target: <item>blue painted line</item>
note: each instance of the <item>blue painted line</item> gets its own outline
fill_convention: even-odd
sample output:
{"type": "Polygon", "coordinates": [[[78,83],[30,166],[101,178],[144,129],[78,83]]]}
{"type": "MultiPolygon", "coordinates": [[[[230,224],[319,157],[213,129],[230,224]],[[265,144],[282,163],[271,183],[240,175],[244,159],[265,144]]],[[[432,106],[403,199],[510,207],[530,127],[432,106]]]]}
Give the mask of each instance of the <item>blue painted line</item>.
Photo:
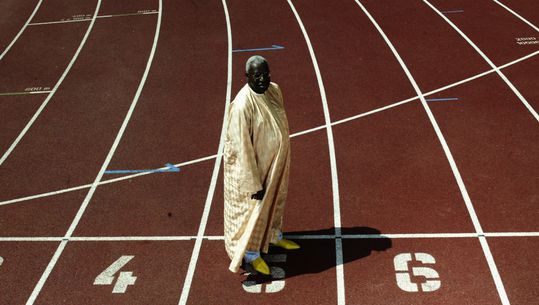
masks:
{"type": "Polygon", "coordinates": [[[152,173],[173,172],[180,172],[180,167],[176,167],[172,164],[168,163],[164,165],[168,168],[164,169],[153,169],[133,170],[107,170],[103,173],[106,174],[123,174],[142,173],[152,173]]]}
{"type": "Polygon", "coordinates": [[[445,14],[456,13],[461,13],[465,11],[463,10],[451,10],[447,11],[442,11],[441,13],[445,14]]]}
{"type": "Polygon", "coordinates": [[[438,101],[450,101],[459,100],[459,98],[437,98],[435,99],[426,99],[427,102],[438,101]]]}
{"type": "Polygon", "coordinates": [[[272,45],[272,47],[268,48],[261,48],[243,49],[236,49],[231,52],[245,52],[262,51],[268,51],[277,50],[281,50],[285,48],[284,46],[276,45],[272,45]]]}

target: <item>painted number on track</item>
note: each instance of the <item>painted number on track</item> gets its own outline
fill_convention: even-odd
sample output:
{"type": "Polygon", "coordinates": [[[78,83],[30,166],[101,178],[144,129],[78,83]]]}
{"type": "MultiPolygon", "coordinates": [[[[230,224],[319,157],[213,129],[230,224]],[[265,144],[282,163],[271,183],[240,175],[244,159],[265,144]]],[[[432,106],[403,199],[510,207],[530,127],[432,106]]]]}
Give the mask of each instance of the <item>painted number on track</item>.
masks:
{"type": "Polygon", "coordinates": [[[539,39],[538,41],[536,37],[517,37],[519,38],[515,38],[517,44],[520,45],[535,45],[539,44],[539,39]]]}
{"type": "MultiPolygon", "coordinates": [[[[126,255],[122,256],[118,259],[100,274],[96,277],[94,281],[94,285],[112,285],[115,278],[115,274],[131,260],[134,256],[126,255]]],[[[118,276],[117,280],[113,288],[112,293],[125,293],[129,285],[134,285],[136,281],[137,277],[133,276],[133,272],[127,271],[129,272],[120,272],[118,276]]]]}
{"type": "MultiPolygon", "coordinates": [[[[419,290],[418,284],[412,282],[411,277],[410,270],[408,263],[412,261],[412,253],[401,253],[394,257],[394,265],[396,273],[396,279],[398,287],[404,291],[409,292],[418,292],[419,290]]],[[[414,277],[423,277],[427,280],[421,284],[421,290],[424,292],[430,292],[438,290],[441,286],[441,282],[437,271],[429,267],[412,267],[411,270],[414,277]]],[[[423,264],[435,264],[436,262],[434,257],[427,253],[414,253],[415,260],[420,262],[423,264]]]]}
{"type": "MultiPolygon", "coordinates": [[[[273,280],[271,283],[265,285],[265,293],[274,293],[279,292],[283,290],[285,286],[285,272],[282,268],[278,267],[270,267],[271,276],[273,280]]],[[[256,281],[244,281],[242,285],[245,291],[251,293],[262,293],[263,284],[257,284],[256,281]]],[[[282,263],[286,262],[286,254],[278,254],[276,255],[268,255],[264,257],[264,260],[269,263],[273,262],[282,263]]],[[[250,273],[252,274],[256,274],[256,270],[250,273]]]]}
{"type": "Polygon", "coordinates": [[[3,257],[0,256],[0,267],[2,265],[4,261],[3,257]]]}

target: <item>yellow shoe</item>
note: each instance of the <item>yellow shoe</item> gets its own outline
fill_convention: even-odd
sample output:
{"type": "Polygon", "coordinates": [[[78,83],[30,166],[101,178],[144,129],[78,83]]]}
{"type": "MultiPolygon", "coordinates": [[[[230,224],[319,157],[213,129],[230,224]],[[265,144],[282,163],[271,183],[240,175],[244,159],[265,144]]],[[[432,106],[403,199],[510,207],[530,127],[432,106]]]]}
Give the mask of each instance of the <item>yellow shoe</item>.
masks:
{"type": "Polygon", "coordinates": [[[259,257],[250,263],[253,268],[258,272],[263,274],[268,275],[270,274],[270,270],[268,266],[264,260],[260,257],[259,257]]]}
{"type": "Polygon", "coordinates": [[[279,242],[272,244],[274,245],[283,248],[287,250],[292,250],[299,249],[300,247],[298,244],[290,240],[282,239],[278,241],[279,242]]]}

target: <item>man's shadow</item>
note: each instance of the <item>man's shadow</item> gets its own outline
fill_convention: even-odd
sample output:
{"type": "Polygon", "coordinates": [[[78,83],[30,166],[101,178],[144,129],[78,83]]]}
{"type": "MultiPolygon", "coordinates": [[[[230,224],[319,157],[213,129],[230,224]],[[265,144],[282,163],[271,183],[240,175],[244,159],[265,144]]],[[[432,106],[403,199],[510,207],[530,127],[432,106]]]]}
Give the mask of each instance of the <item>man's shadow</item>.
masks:
{"type": "MultiPolygon", "coordinates": [[[[261,255],[272,270],[272,275],[268,276],[256,273],[248,263],[242,266],[248,276],[243,282],[244,285],[253,285],[267,283],[277,280],[288,279],[299,275],[319,273],[336,267],[337,263],[336,252],[336,241],[332,238],[320,238],[319,235],[333,236],[335,232],[333,228],[314,231],[288,232],[285,233],[285,238],[296,241],[302,248],[295,250],[286,250],[276,247],[270,246],[269,253],[261,255]],[[295,238],[295,236],[301,236],[301,238],[295,238]]],[[[342,263],[345,264],[369,256],[372,251],[384,251],[392,247],[392,242],[390,238],[379,236],[375,238],[350,238],[342,239],[343,249],[342,263]]],[[[349,228],[341,228],[342,235],[381,235],[380,231],[376,229],[368,227],[351,227],[349,228]]]]}

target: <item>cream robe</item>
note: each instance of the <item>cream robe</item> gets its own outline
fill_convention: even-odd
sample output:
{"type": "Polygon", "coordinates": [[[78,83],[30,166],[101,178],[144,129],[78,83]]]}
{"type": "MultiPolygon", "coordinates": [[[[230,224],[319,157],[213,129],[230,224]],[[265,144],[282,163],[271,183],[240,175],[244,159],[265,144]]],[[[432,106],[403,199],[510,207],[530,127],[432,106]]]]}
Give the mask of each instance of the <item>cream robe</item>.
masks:
{"type": "Polygon", "coordinates": [[[285,201],[287,194],[290,159],[289,128],[284,108],[282,94],[278,85],[271,82],[268,90],[263,94],[257,94],[246,84],[239,92],[234,101],[230,104],[224,152],[224,228],[225,246],[227,253],[232,261],[229,267],[232,272],[237,272],[240,266],[246,250],[261,250],[267,254],[269,242],[275,242],[281,229],[285,201]],[[251,199],[251,195],[262,189],[266,190],[263,200],[251,199]]]}

